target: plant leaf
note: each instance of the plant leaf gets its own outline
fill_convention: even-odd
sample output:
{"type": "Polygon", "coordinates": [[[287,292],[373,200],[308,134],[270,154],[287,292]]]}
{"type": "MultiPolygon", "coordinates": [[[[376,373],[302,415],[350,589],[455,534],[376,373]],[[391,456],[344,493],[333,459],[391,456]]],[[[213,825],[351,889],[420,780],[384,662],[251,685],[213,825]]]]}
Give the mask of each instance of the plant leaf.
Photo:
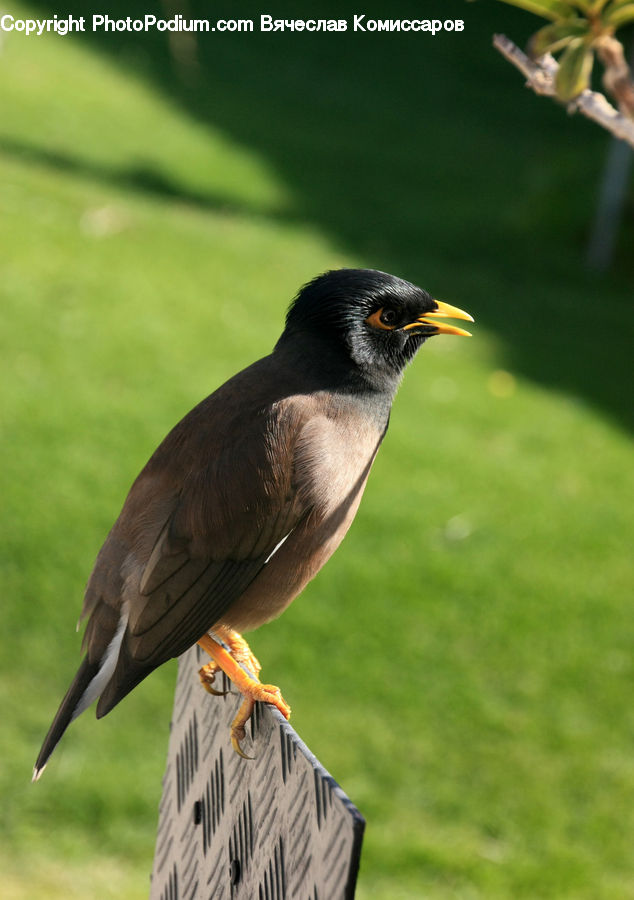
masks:
{"type": "Polygon", "coordinates": [[[575,18],[551,24],[543,27],[532,36],[528,45],[528,52],[531,57],[536,58],[548,52],[555,52],[566,46],[573,38],[586,36],[590,37],[590,26],[586,19],[575,18]]]}
{"type": "Polygon", "coordinates": [[[608,8],[604,13],[602,19],[604,23],[616,29],[624,25],[634,21],[634,2],[631,0],[626,0],[626,2],[619,3],[608,8]]]}
{"type": "Polygon", "coordinates": [[[555,79],[555,86],[557,97],[564,102],[570,101],[588,87],[594,59],[594,54],[587,41],[581,38],[575,38],[568,46],[561,57],[558,70],[555,79]]]}
{"type": "Polygon", "coordinates": [[[574,7],[570,3],[563,0],[500,0],[504,2],[553,21],[559,21],[568,17],[575,15],[574,7]]]}

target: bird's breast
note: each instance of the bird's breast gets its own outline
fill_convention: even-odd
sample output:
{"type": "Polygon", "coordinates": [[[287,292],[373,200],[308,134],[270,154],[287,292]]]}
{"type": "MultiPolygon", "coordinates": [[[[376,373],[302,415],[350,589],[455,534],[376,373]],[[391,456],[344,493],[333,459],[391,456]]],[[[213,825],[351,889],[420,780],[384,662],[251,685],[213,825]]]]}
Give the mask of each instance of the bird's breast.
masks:
{"type": "Polygon", "coordinates": [[[257,577],[238,601],[234,603],[222,622],[238,630],[250,630],[277,617],[317,573],[340,544],[356,514],[369,473],[384,433],[378,429],[375,423],[362,416],[349,413],[345,415],[315,415],[308,420],[298,435],[293,456],[293,486],[305,514],[285,540],[279,545],[257,577]]]}

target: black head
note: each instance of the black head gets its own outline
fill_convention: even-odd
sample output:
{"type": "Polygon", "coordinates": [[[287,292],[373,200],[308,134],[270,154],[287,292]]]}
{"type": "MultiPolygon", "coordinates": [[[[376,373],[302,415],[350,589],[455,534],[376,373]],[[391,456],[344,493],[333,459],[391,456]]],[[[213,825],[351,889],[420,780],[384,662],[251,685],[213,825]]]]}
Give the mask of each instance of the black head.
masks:
{"type": "Polygon", "coordinates": [[[293,336],[308,335],[327,341],[330,347],[339,349],[367,379],[373,382],[398,379],[402,371],[426,339],[438,333],[466,333],[459,329],[434,321],[433,317],[440,315],[472,319],[466,313],[435,300],[424,290],[400,278],[377,270],[355,269],[332,270],[317,277],[302,289],[289,308],[282,340],[293,336]]]}

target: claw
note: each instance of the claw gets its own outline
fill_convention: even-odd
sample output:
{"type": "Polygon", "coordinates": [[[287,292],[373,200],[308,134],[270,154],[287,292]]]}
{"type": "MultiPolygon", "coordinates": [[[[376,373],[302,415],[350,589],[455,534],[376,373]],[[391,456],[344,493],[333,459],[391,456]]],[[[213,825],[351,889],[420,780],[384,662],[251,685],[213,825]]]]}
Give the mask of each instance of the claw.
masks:
{"type": "Polygon", "coordinates": [[[256,757],[250,756],[243,751],[240,745],[240,741],[244,739],[245,733],[244,727],[238,732],[234,733],[232,728],[231,735],[231,743],[234,750],[240,757],[246,760],[252,760],[256,757]]]}
{"type": "Polygon", "coordinates": [[[215,680],[215,675],[219,670],[219,666],[213,662],[212,662],[202,667],[199,671],[199,677],[202,685],[206,691],[215,696],[225,696],[229,691],[221,691],[214,688],[212,686],[215,680]]]}
{"type": "Polygon", "coordinates": [[[242,750],[241,743],[245,738],[246,734],[245,725],[251,716],[254,708],[255,702],[251,697],[245,697],[240,707],[238,712],[231,725],[230,736],[232,746],[235,752],[244,759],[253,759],[254,757],[249,756],[242,750]]]}
{"type": "Polygon", "coordinates": [[[279,687],[272,685],[264,685],[258,682],[253,682],[252,686],[244,690],[244,699],[236,716],[231,725],[230,737],[232,746],[236,753],[245,759],[254,759],[242,751],[241,743],[246,737],[245,725],[252,715],[255,702],[263,702],[273,704],[287,720],[291,711],[290,707],[283,698],[279,687]]]}

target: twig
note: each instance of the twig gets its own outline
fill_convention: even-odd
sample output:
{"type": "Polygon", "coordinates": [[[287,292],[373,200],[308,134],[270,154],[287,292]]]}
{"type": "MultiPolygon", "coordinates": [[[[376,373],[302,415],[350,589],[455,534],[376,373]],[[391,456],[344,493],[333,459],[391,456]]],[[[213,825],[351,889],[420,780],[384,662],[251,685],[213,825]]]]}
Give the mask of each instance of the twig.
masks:
{"type": "Polygon", "coordinates": [[[617,100],[621,112],[626,116],[634,120],[634,84],[631,77],[631,73],[625,57],[624,47],[619,40],[612,36],[605,35],[596,42],[597,53],[605,68],[603,81],[607,91],[617,100]]]}
{"type": "MultiPolygon", "coordinates": [[[[538,95],[556,97],[554,82],[559,63],[548,53],[536,61],[531,59],[508,38],[501,34],[495,34],[493,40],[493,46],[527,78],[526,84],[538,95]]],[[[634,122],[620,113],[611,105],[603,94],[586,89],[566,105],[569,113],[580,112],[634,148],[634,122]]]]}

